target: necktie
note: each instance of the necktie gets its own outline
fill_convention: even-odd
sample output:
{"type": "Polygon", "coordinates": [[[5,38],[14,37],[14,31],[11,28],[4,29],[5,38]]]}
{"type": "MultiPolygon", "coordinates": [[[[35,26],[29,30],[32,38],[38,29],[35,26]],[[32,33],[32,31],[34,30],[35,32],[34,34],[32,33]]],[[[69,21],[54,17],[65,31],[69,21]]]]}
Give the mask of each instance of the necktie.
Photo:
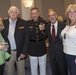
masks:
{"type": "Polygon", "coordinates": [[[52,26],[52,37],[55,42],[55,29],[53,24],[52,26]]]}

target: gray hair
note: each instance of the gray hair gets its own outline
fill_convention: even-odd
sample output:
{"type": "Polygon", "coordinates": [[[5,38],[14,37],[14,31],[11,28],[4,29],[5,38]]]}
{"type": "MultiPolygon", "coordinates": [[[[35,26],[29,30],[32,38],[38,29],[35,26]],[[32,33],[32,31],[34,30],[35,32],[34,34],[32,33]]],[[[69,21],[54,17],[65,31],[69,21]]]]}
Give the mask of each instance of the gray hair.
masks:
{"type": "Polygon", "coordinates": [[[19,9],[15,6],[11,6],[8,11],[9,14],[11,10],[12,9],[16,9],[16,10],[19,15],[19,9]]]}

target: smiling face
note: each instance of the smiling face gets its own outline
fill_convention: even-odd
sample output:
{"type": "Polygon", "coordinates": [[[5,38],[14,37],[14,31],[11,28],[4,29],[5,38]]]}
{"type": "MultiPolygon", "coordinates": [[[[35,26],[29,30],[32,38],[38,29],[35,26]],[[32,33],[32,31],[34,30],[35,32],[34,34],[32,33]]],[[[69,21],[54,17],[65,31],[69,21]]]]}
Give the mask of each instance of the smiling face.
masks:
{"type": "Polygon", "coordinates": [[[71,21],[76,21],[76,11],[72,9],[68,12],[68,16],[71,21]]]}
{"type": "Polygon", "coordinates": [[[76,4],[70,4],[67,8],[65,13],[67,20],[67,24],[70,25],[75,25],[76,23],[76,4]]]}
{"type": "Polygon", "coordinates": [[[8,12],[9,16],[12,20],[14,20],[18,17],[19,13],[17,8],[15,7],[11,7],[8,12]]]}
{"type": "Polygon", "coordinates": [[[36,9],[30,11],[31,18],[35,21],[37,21],[39,16],[39,11],[36,9]]]}
{"type": "Polygon", "coordinates": [[[50,22],[53,24],[56,22],[57,18],[57,13],[56,15],[55,11],[52,10],[48,12],[48,17],[50,22]]]}

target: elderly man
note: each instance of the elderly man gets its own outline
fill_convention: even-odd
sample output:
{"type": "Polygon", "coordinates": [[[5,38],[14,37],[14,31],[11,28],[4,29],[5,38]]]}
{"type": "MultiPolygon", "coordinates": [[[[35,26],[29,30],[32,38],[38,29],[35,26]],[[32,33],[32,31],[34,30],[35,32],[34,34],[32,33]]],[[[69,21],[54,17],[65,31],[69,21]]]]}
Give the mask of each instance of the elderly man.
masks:
{"type": "Polygon", "coordinates": [[[18,18],[19,12],[18,8],[14,6],[11,6],[8,11],[9,18],[4,20],[3,19],[4,27],[5,27],[2,33],[4,35],[2,36],[8,37],[8,39],[10,44],[9,44],[11,52],[11,57],[7,63],[6,61],[6,75],[15,75],[15,70],[14,63],[16,63],[17,69],[17,75],[25,75],[25,58],[26,52],[28,48],[29,39],[28,30],[27,26],[26,21],[25,21],[22,19],[18,18]]]}
{"type": "Polygon", "coordinates": [[[66,26],[65,25],[63,22],[59,22],[57,19],[57,13],[52,9],[51,8],[48,12],[48,17],[50,22],[47,26],[46,24],[46,32],[48,36],[49,42],[49,51],[50,63],[52,71],[52,75],[68,75],[67,67],[66,62],[66,60],[63,52],[63,48],[62,39],[60,35],[61,35],[61,33],[62,29],[66,26]]]}

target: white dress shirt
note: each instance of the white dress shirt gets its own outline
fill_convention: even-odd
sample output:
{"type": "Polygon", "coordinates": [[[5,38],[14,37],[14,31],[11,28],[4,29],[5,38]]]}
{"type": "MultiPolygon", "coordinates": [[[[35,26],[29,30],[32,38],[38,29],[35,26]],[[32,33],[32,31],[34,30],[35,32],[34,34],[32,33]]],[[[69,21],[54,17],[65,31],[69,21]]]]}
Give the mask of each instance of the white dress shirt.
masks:
{"type": "Polygon", "coordinates": [[[9,17],[9,27],[8,38],[10,43],[11,49],[12,50],[16,49],[16,45],[14,36],[16,23],[17,19],[14,21],[12,21],[9,17]]]}
{"type": "Polygon", "coordinates": [[[57,35],[57,31],[58,25],[58,21],[54,22],[56,23],[50,25],[51,27],[51,35],[52,33],[52,25],[54,25],[55,31],[55,37],[57,35]]]}

